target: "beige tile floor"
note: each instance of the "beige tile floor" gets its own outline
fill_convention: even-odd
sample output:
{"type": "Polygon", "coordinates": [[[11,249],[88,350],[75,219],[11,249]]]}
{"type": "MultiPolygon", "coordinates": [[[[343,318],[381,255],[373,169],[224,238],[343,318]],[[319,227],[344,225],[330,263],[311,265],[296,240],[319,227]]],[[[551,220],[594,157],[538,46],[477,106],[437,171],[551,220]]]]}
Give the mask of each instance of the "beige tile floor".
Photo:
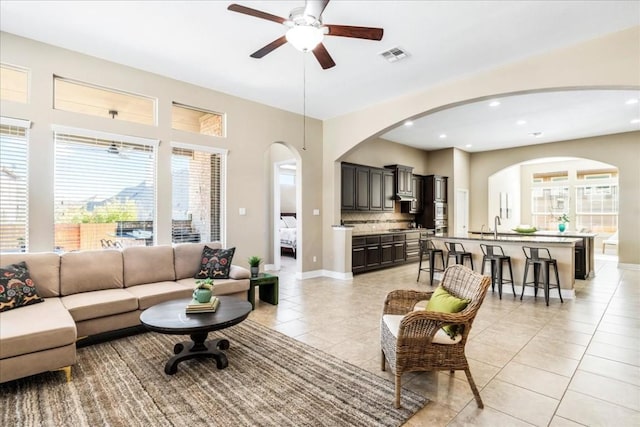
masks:
{"type": "MultiPolygon", "coordinates": [[[[576,298],[563,303],[553,298],[547,308],[542,297],[513,298],[505,286],[502,301],[490,289],[476,319],[466,348],[471,370],[485,404],[484,410],[478,410],[463,372],[412,373],[403,375],[403,386],[426,396],[430,402],[408,421],[404,426],[460,426],[464,425],[497,426],[640,426],[640,271],[618,268],[616,258],[604,256],[596,259],[596,278],[576,281],[576,298]]],[[[380,372],[379,322],[382,302],[388,291],[400,288],[428,289],[424,274],[416,284],[417,263],[355,276],[351,281],[322,278],[295,280],[293,261],[284,257],[280,273],[280,303],[276,307],[260,301],[250,318],[337,357],[392,380],[392,372],[380,372]]]]}

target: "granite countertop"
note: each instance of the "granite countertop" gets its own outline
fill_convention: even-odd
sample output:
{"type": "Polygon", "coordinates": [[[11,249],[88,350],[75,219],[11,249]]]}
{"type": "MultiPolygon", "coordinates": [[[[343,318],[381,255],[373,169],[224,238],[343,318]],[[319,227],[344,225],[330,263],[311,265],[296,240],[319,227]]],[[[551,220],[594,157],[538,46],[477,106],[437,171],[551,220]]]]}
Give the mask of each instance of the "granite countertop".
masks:
{"type": "MultiPolygon", "coordinates": [[[[567,231],[563,232],[555,231],[547,231],[541,230],[531,233],[521,233],[511,230],[506,230],[502,231],[498,231],[498,235],[519,236],[543,236],[566,237],[578,237],[580,238],[589,237],[593,238],[597,236],[597,233],[591,233],[575,232],[567,231]]],[[[469,234],[482,234],[481,231],[469,231],[469,234]]],[[[493,232],[483,231],[484,235],[493,235],[493,232]]]]}
{"type": "Polygon", "coordinates": [[[430,230],[425,228],[416,228],[412,229],[398,229],[386,230],[366,231],[362,231],[354,232],[353,235],[354,237],[363,236],[379,235],[388,234],[402,234],[411,233],[415,232],[426,233],[434,230],[430,230]]]}
{"type": "Polygon", "coordinates": [[[519,233],[514,233],[509,235],[505,235],[499,232],[496,240],[493,236],[493,233],[485,233],[483,237],[478,233],[469,232],[471,233],[460,235],[452,235],[432,236],[432,238],[439,239],[464,240],[471,240],[483,242],[503,242],[526,243],[536,243],[534,244],[547,243],[574,244],[578,242],[582,242],[582,239],[578,237],[557,237],[553,235],[535,235],[535,233],[529,233],[525,234],[519,233]]]}

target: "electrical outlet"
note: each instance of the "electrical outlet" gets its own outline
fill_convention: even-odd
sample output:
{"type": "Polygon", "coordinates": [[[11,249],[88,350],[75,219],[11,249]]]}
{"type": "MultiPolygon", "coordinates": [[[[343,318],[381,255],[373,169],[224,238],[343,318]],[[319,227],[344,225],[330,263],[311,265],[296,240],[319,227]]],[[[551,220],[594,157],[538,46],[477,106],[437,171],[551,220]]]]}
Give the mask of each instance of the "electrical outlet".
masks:
{"type": "Polygon", "coordinates": [[[315,256],[313,256],[313,262],[317,262],[317,257],[315,256]]]}

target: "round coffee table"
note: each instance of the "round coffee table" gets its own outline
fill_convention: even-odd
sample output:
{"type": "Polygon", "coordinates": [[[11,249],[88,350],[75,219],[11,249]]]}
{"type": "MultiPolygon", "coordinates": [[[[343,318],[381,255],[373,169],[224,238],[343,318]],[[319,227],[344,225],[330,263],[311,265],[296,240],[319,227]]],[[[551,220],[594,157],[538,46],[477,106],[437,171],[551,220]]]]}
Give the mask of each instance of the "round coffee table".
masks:
{"type": "Polygon", "coordinates": [[[169,301],[155,305],[143,311],[140,317],[141,322],[147,329],[164,334],[181,335],[190,335],[191,341],[185,341],[175,344],[173,351],[175,355],[165,364],[165,374],[172,375],[177,372],[177,366],[181,361],[201,357],[214,358],[218,369],[225,369],[229,364],[226,356],[221,350],[229,349],[229,341],[223,338],[206,341],[208,332],[223,329],[239,323],[247,318],[252,309],[251,303],[232,297],[219,296],[220,303],[215,313],[186,313],[186,307],[190,302],[191,298],[169,301]]]}

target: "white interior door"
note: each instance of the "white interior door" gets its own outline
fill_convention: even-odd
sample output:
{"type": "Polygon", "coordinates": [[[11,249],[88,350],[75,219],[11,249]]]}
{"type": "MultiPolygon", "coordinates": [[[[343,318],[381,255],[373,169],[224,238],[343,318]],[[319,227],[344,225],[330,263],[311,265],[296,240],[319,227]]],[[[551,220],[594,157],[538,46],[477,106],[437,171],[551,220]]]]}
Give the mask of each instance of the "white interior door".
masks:
{"type": "Polygon", "coordinates": [[[455,196],[455,234],[460,236],[468,234],[469,220],[469,194],[467,189],[456,189],[455,196]]]}

